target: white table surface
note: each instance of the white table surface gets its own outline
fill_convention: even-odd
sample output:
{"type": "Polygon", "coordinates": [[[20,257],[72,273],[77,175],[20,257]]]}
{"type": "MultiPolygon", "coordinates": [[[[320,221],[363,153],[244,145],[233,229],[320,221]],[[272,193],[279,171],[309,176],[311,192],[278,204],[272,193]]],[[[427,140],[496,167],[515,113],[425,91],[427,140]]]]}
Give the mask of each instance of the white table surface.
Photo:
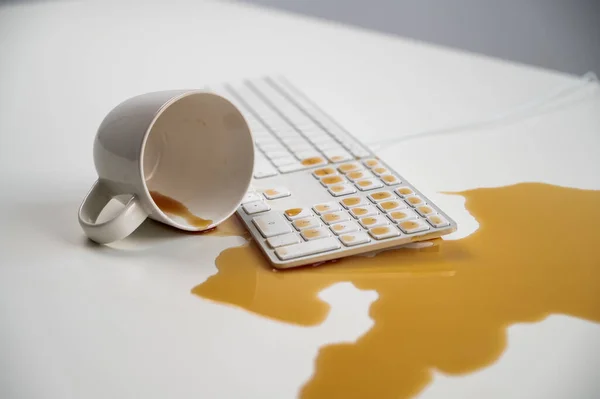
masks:
{"type": "MultiPolygon", "coordinates": [[[[475,120],[501,112],[575,81],[574,77],[466,54],[337,25],[232,4],[175,1],[158,4],[114,2],[90,3],[41,3],[2,6],[0,16],[0,398],[121,398],[125,397],[268,398],[294,398],[313,372],[315,355],[324,344],[354,341],[372,326],[367,310],[377,295],[340,282],[319,294],[332,308],[327,320],[315,327],[301,327],[273,321],[230,306],[210,302],[190,294],[190,289],[215,273],[214,259],[223,249],[242,243],[242,238],[197,237],[158,244],[119,256],[106,254],[87,244],[76,220],[76,207],[96,177],[91,156],[93,136],[102,117],[119,101],[139,93],[162,89],[199,87],[206,83],[278,73],[289,78],[364,142],[475,120]]],[[[535,181],[588,189],[600,189],[600,91],[596,88],[579,92],[567,106],[492,129],[416,141],[410,152],[406,146],[380,150],[379,155],[426,192],[441,192],[535,181]],[[422,146],[441,149],[436,157],[423,156],[422,146]]],[[[508,347],[496,362],[471,374],[451,376],[435,372],[433,381],[419,394],[419,398],[593,398],[600,392],[600,325],[567,316],[553,315],[538,323],[512,325],[508,330],[508,347]]],[[[456,218],[461,228],[454,238],[470,235],[478,226],[459,200],[439,196],[439,204],[456,218]]]]}

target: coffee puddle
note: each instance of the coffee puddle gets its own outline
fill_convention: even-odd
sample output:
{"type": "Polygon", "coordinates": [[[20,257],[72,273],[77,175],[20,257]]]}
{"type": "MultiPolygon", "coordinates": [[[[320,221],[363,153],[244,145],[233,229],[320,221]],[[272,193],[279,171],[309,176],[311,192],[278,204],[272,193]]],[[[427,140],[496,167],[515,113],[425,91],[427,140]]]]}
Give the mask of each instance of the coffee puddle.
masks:
{"type": "MultiPolygon", "coordinates": [[[[237,306],[260,315],[285,322],[306,326],[318,325],[327,317],[329,306],[316,296],[319,292],[335,283],[349,281],[360,289],[377,291],[379,299],[371,305],[369,314],[375,325],[354,343],[328,345],[321,348],[315,363],[315,373],[302,389],[301,398],[409,398],[421,391],[431,380],[434,369],[449,374],[468,373],[489,365],[498,359],[506,347],[506,328],[515,323],[540,321],[550,314],[564,314],[596,322],[600,322],[600,252],[597,248],[600,224],[600,191],[588,191],[542,184],[528,183],[504,187],[472,190],[456,194],[466,197],[466,207],[480,224],[479,229],[467,238],[454,241],[436,240],[438,246],[424,250],[400,249],[380,253],[373,257],[350,257],[322,267],[273,272],[254,243],[224,250],[215,261],[219,272],[192,290],[194,294],[215,301],[237,306]]],[[[245,233],[243,228],[234,218],[222,225],[223,231],[245,233]]]]}
{"type": "Polygon", "coordinates": [[[178,216],[184,218],[189,225],[203,229],[209,226],[213,223],[212,220],[203,219],[195,215],[182,203],[168,196],[162,194],[156,191],[150,191],[150,194],[156,205],[165,213],[174,216],[178,216]]]}

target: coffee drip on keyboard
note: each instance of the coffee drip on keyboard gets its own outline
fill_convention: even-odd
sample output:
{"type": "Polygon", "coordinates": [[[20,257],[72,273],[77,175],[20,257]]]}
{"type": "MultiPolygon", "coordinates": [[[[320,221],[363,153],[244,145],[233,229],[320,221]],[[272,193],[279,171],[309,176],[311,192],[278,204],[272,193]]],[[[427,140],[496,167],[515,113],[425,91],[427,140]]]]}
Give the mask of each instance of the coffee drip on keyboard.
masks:
{"type": "MultiPolygon", "coordinates": [[[[458,193],[466,198],[466,207],[481,226],[471,236],[455,241],[436,240],[439,245],[424,249],[399,249],[382,252],[373,257],[349,257],[325,265],[274,272],[256,244],[250,241],[242,246],[224,250],[215,261],[219,272],[193,289],[191,293],[207,299],[236,306],[261,316],[288,323],[316,328],[327,318],[330,306],[316,295],[337,282],[351,282],[357,289],[377,291],[379,298],[371,304],[369,314],[375,325],[354,343],[331,344],[320,348],[313,375],[298,395],[303,398],[339,397],[352,398],[407,398],[415,396],[429,384],[435,371],[452,375],[466,374],[491,365],[502,355],[507,345],[507,328],[515,323],[540,321],[552,314],[562,314],[600,323],[600,252],[597,247],[598,229],[600,225],[600,192],[528,183],[505,187],[478,189],[458,193]],[[569,204],[568,212],[557,219],[557,209],[567,210],[564,204],[569,204]]],[[[235,218],[229,218],[214,234],[232,233],[247,236],[247,232],[235,218]]]]}

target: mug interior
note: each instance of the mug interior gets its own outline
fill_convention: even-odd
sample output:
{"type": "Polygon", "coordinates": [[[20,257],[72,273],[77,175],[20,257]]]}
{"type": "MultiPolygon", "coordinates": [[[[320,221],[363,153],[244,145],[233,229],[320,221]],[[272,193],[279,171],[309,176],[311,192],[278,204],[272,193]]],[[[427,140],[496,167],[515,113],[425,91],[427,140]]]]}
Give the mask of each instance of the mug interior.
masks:
{"type": "Polygon", "coordinates": [[[253,140],[248,126],[239,110],[223,97],[210,93],[192,92],[179,97],[163,108],[149,129],[143,149],[141,167],[147,189],[154,200],[155,211],[176,227],[187,230],[196,231],[214,227],[234,213],[248,189],[252,178],[254,158],[253,140]]]}

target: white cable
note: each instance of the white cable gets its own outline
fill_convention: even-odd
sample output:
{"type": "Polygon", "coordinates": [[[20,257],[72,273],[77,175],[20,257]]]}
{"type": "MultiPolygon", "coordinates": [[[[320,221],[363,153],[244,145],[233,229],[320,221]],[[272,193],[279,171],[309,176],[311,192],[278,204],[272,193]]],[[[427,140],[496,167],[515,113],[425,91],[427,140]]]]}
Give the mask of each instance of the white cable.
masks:
{"type": "Polygon", "coordinates": [[[504,122],[512,117],[526,116],[526,113],[552,103],[552,101],[573,93],[590,84],[598,82],[598,78],[594,72],[590,71],[581,76],[581,80],[573,84],[563,87],[544,97],[520,105],[510,111],[478,121],[434,130],[418,132],[403,136],[375,141],[366,143],[371,147],[396,144],[402,142],[418,138],[430,137],[445,134],[454,133],[470,129],[476,129],[492,125],[499,122],[504,122]]]}

